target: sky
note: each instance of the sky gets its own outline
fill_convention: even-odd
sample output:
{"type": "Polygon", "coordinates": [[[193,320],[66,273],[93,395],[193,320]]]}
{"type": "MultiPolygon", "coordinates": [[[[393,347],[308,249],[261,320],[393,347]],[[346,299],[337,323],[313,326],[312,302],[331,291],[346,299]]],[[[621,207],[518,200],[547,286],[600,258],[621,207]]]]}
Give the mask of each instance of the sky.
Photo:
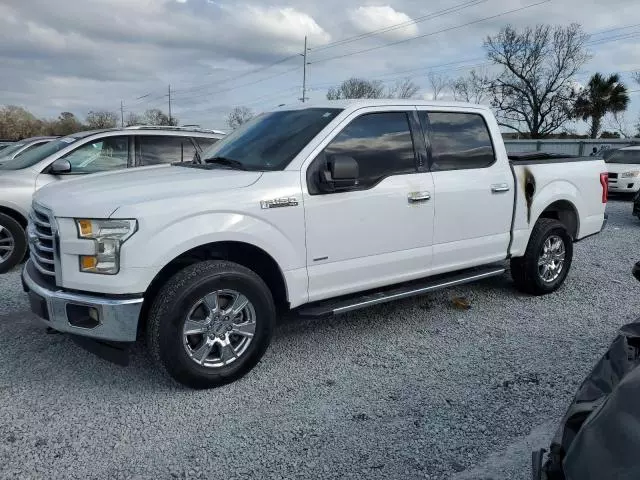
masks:
{"type": "MultiPolygon", "coordinates": [[[[634,125],[640,115],[640,86],[632,81],[632,72],[640,70],[640,10],[634,0],[509,0],[431,0],[266,0],[21,0],[2,0],[0,7],[0,105],[21,105],[40,117],[54,118],[62,111],[70,111],[83,119],[90,110],[109,110],[119,113],[122,101],[125,114],[152,108],[168,109],[169,84],[172,91],[172,113],[184,124],[196,124],[209,128],[226,129],[225,118],[234,106],[245,106],[257,113],[284,104],[299,102],[302,95],[304,37],[308,37],[307,96],[311,101],[324,99],[328,88],[352,76],[384,81],[388,85],[408,76],[421,88],[419,95],[430,100],[429,72],[452,78],[465,75],[473,68],[491,68],[483,49],[483,40],[508,24],[521,27],[544,23],[559,25],[579,23],[589,35],[588,50],[592,56],[575,79],[584,84],[593,72],[618,73],[631,92],[631,104],[626,117],[627,125],[634,125]]],[[[584,132],[583,123],[574,127],[584,132]]]]}

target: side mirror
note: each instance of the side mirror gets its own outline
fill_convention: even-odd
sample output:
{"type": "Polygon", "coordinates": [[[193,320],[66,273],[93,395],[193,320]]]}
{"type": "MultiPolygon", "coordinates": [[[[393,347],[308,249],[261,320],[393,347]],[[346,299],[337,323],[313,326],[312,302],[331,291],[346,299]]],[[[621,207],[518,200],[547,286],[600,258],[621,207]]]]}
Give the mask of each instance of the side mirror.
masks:
{"type": "Polygon", "coordinates": [[[71,173],[72,169],[71,165],[69,161],[65,159],[58,159],[52,163],[49,170],[51,174],[56,175],[61,175],[71,173]]]}
{"type": "Polygon", "coordinates": [[[326,168],[320,172],[320,187],[323,192],[333,192],[342,190],[358,185],[358,180],[359,168],[356,160],[352,157],[340,155],[336,155],[328,158],[326,164],[326,168]]]}
{"type": "Polygon", "coordinates": [[[639,281],[640,281],[640,262],[637,262],[634,266],[632,272],[635,278],[639,281]]]}

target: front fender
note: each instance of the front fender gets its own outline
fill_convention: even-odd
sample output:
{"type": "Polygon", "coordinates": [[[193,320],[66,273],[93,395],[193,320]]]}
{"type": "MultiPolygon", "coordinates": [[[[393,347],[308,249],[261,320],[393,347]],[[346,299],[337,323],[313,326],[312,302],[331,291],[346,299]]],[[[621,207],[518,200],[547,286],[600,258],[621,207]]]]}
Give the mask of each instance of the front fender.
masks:
{"type": "MultiPolygon", "coordinates": [[[[247,214],[232,212],[217,212],[182,218],[155,231],[145,231],[144,223],[140,224],[141,235],[135,235],[124,245],[121,260],[124,268],[153,268],[159,270],[172,260],[191,249],[210,243],[229,241],[243,242],[260,248],[269,254],[278,264],[283,272],[305,267],[305,253],[300,248],[304,243],[294,231],[286,231],[277,225],[247,214]]],[[[296,230],[300,230],[304,238],[304,224],[302,223],[296,230]]]]}

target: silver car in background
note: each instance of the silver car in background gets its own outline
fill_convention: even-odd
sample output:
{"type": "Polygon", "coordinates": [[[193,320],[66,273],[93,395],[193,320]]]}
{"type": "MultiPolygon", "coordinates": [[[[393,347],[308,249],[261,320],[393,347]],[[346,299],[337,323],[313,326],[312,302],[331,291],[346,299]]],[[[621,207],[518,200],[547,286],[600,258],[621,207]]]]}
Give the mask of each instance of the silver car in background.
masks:
{"type": "Polygon", "coordinates": [[[21,140],[8,145],[0,151],[0,165],[12,160],[40,146],[49,142],[58,137],[50,136],[44,137],[32,137],[21,140]]]}
{"type": "Polygon", "coordinates": [[[0,160],[0,273],[4,273],[21,262],[25,256],[28,245],[26,229],[33,193],[44,185],[83,175],[142,166],[197,161],[201,152],[223,137],[224,133],[218,131],[178,127],[135,126],[131,127],[80,132],[65,137],[57,138],[4,162],[0,160]]]}

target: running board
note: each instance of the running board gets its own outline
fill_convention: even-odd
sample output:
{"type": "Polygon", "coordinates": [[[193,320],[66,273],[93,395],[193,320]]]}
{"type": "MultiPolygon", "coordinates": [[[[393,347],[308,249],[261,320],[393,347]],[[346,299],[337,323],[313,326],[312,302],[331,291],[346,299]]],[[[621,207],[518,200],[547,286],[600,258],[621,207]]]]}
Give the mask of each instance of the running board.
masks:
{"type": "Polygon", "coordinates": [[[436,276],[379,289],[371,290],[353,295],[345,296],[316,302],[302,306],[297,311],[298,315],[304,317],[323,317],[340,314],[383,303],[419,295],[453,286],[464,284],[503,274],[506,270],[504,265],[489,265],[436,276]]]}

